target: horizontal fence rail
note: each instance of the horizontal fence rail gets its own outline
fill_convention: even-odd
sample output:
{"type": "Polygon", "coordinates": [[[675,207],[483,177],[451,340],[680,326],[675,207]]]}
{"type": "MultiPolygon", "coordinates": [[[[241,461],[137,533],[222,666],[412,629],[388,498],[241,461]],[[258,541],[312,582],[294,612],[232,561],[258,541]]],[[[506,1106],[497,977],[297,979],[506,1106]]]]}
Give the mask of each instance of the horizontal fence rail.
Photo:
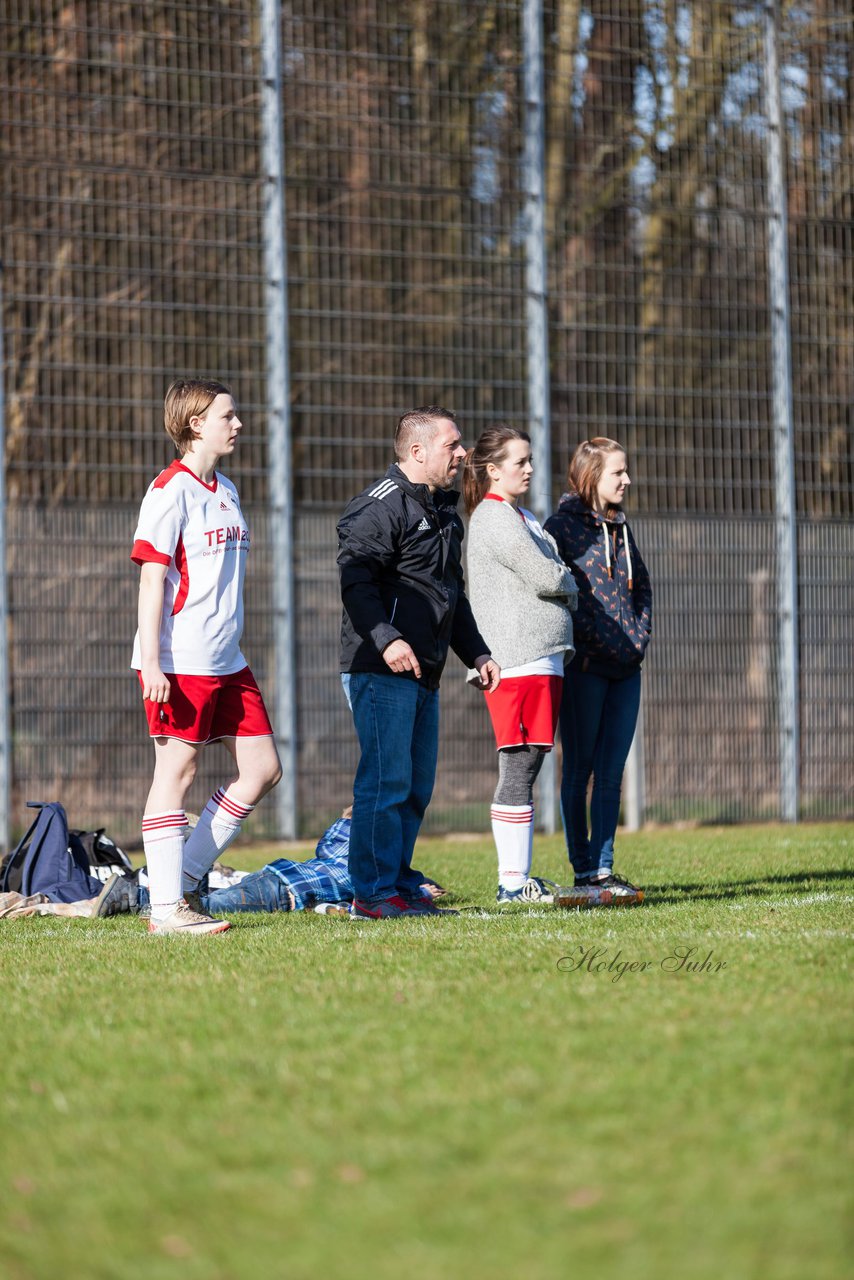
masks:
{"type": "MultiPolygon", "coordinates": [[[[3,262],[2,322],[10,827],[23,825],[26,799],[62,799],[77,825],[104,825],[132,844],[152,764],[135,678],[128,668],[138,575],[127,556],[144,488],[172,454],[161,425],[163,390],[176,374],[217,375],[232,384],[245,427],[231,470],[251,524],[245,649],[270,704],[287,708],[294,758],[288,824],[310,837],[348,801],[357,753],[338,677],[335,522],[344,502],[389,465],[394,424],[403,409],[436,401],[456,410],[467,444],[491,421],[551,424],[535,462],[546,504],[557,505],[572,450],[585,436],[610,435],[627,446],[633,481],[627,513],[654,580],[654,635],[644,673],[641,818],[660,822],[779,819],[787,810],[788,777],[800,778],[793,807],[800,817],[854,818],[854,25],[844,0],[807,0],[796,6],[642,0],[410,0],[334,0],[114,3],[7,0],[0,15],[0,252],[3,262]],[[794,489],[789,508],[790,568],[782,561],[779,426],[785,400],[794,489]],[[272,230],[270,182],[281,179],[284,225],[272,230]],[[531,343],[530,300],[540,291],[545,334],[531,343]],[[779,620],[795,602],[798,646],[792,653],[779,620]],[[788,400],[780,380],[782,340],[789,340],[788,400]],[[269,61],[269,15],[279,19],[275,67],[269,61]],[[269,107],[275,77],[281,82],[281,121],[269,107]],[[543,40],[524,41],[525,13],[543,40]],[[794,773],[783,747],[799,739],[794,773]],[[274,623],[288,614],[287,644],[274,623]]],[[[496,762],[485,707],[452,657],[444,680],[441,764],[426,831],[486,830],[496,762]]],[[[211,750],[190,803],[200,806],[222,778],[222,760],[211,750]]],[[[284,819],[270,800],[251,819],[254,835],[282,835],[284,819]]]]}

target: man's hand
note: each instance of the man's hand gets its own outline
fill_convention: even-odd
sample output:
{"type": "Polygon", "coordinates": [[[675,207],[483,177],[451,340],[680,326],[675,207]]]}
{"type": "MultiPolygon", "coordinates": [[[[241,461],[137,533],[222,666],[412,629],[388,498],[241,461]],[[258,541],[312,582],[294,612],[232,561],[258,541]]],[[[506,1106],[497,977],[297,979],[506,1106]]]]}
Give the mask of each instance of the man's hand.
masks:
{"type": "Polygon", "coordinates": [[[482,655],[475,660],[474,665],[480,677],[479,688],[486,692],[493,692],[498,686],[501,679],[501,671],[499,666],[490,655],[482,655]]]}
{"type": "Polygon", "coordinates": [[[398,639],[393,641],[383,650],[382,657],[391,670],[396,673],[404,673],[411,670],[417,679],[421,679],[421,669],[416,656],[409,644],[404,639],[398,639]]]}

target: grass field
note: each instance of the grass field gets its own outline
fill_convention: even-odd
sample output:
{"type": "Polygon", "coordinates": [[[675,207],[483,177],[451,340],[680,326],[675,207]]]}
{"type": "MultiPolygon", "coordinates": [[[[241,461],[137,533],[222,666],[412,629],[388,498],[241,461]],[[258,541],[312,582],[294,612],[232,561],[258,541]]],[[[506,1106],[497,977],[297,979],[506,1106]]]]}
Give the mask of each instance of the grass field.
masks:
{"type": "MultiPolygon", "coordinates": [[[[487,840],[424,841],[417,864],[454,888],[459,919],[376,924],[309,915],[237,918],[229,935],[205,940],[148,939],[140,922],[126,917],[99,922],[38,919],[0,923],[3,977],[3,1136],[0,1158],[0,1273],[6,1279],[137,1280],[337,1277],[572,1280],[839,1280],[852,1272],[845,1224],[850,1207],[846,1114],[851,1074],[851,917],[854,827],[840,825],[650,831],[621,838],[619,868],[648,887],[648,903],[635,911],[494,910],[494,854],[487,840]]],[[[535,872],[565,880],[559,840],[538,839],[535,872]]],[[[235,849],[230,860],[244,868],[263,864],[264,850],[235,849]]]]}

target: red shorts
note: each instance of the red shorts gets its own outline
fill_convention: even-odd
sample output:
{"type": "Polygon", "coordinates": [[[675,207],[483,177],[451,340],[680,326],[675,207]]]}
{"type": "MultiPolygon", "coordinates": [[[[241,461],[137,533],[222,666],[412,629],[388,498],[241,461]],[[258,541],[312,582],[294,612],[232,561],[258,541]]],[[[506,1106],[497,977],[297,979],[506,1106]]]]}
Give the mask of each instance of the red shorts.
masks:
{"type": "Polygon", "coordinates": [[[193,744],[203,744],[227,737],[273,736],[273,730],[259,689],[250,669],[248,665],[234,674],[223,676],[203,676],[166,673],[171,689],[169,702],[161,703],[144,700],[151,737],[173,737],[193,744]]]}
{"type": "Polygon", "coordinates": [[[497,690],[485,695],[495,734],[498,749],[530,744],[549,751],[553,746],[562,693],[563,677],[550,675],[531,675],[502,679],[497,690]]]}

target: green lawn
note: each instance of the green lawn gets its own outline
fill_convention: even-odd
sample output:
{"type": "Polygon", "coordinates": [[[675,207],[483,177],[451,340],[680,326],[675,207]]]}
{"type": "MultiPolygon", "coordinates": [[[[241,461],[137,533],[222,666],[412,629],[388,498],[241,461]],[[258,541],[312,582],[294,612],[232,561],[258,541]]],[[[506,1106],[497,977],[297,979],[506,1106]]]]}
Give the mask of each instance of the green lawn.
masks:
{"type": "MultiPolygon", "coordinates": [[[[224,938],[149,939],[137,919],[0,921],[4,1078],[0,1156],[0,1273],[3,1277],[137,1280],[350,1277],[483,1280],[629,1280],[836,1280],[851,1274],[845,1224],[849,1208],[845,1125],[851,1037],[850,909],[854,827],[840,825],[649,831],[620,839],[619,869],[646,885],[649,901],[637,911],[494,910],[494,854],[488,841],[425,840],[417,864],[454,888],[459,919],[376,924],[316,916],[240,917],[224,938]]],[[[538,839],[535,872],[565,880],[559,839],[538,839]]],[[[259,866],[264,851],[235,849],[231,862],[259,866]]]]}

